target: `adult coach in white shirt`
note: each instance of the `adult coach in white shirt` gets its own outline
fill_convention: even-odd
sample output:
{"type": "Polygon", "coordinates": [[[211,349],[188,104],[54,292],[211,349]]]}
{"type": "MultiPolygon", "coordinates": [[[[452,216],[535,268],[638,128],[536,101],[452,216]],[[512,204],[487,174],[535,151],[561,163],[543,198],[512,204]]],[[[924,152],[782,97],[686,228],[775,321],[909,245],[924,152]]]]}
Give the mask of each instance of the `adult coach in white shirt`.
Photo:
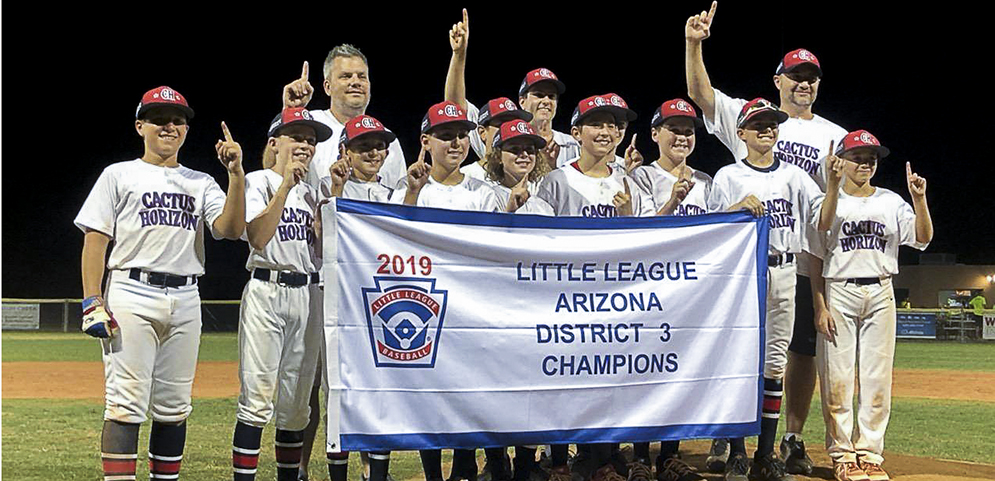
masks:
{"type": "MultiPolygon", "coordinates": [[[[338,142],[345,122],[357,116],[365,114],[370,100],[371,85],[367,58],[359,49],[349,44],[343,44],[333,48],[328,54],[323,65],[323,89],[330,99],[330,109],[310,111],[314,119],[329,126],[333,132],[330,140],[318,144],[306,181],[318,189],[322,178],[329,176],[329,168],[339,157],[338,142]]],[[[379,173],[384,184],[391,188],[396,187],[406,175],[406,164],[400,144],[395,140],[388,146],[388,154],[379,173]]],[[[313,89],[308,80],[308,65],[305,61],[301,78],[285,86],[283,96],[284,108],[295,107],[306,107],[312,96],[313,89]]]]}
{"type": "MultiPolygon", "coordinates": [[[[780,98],[779,109],[788,115],[788,120],[781,124],[778,139],[773,152],[775,160],[797,166],[809,174],[821,189],[825,189],[825,162],[828,145],[846,135],[846,129],[813,113],[812,108],[817,96],[823,72],[816,56],[803,48],[786,53],[772,78],[780,98]]],[[[811,260],[806,253],[798,262],[796,290],[796,317],[785,376],[785,398],[786,433],[780,448],[789,472],[797,474],[811,474],[812,463],[806,454],[801,437],[815,386],[815,334],[813,316],[829,316],[826,306],[812,306],[808,273],[811,260]]],[[[736,119],[746,100],[732,98],[712,86],[703,62],[701,42],[710,36],[710,28],[718,2],[713,2],[710,10],[689,18],[686,27],[686,72],[689,97],[701,108],[707,130],[718,137],[738,161],[746,157],[747,147],[737,136],[736,119]]]]}

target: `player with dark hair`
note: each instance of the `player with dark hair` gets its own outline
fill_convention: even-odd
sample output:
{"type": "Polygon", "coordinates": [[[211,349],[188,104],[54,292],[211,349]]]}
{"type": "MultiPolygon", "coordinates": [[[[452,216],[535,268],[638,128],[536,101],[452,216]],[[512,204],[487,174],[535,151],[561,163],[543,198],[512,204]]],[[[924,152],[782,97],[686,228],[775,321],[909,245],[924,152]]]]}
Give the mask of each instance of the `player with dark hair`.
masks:
{"type": "Polygon", "coordinates": [[[241,149],[222,122],[224,138],[216,143],[217,156],[228,172],[229,185],[227,196],[210,175],[189,169],[178,162],[179,151],[187,137],[190,119],[195,115],[184,96],[165,85],[145,92],[136,112],[135,129],[145,142],[142,158],[112,164],[103,170],[74,222],[85,234],[82,254],[83,332],[102,340],[105,381],[105,405],[101,444],[104,480],[135,480],[139,430],[151,409],[152,423],[149,445],[150,479],[178,479],[186,437],[186,420],[191,411],[191,394],[201,333],[201,315],[198,277],[204,274],[204,231],[206,227],[216,239],[239,239],[245,227],[244,175],[241,149]],[[102,286],[107,248],[114,243],[106,262],[107,282],[102,286]]]}
{"type": "Polygon", "coordinates": [[[907,186],[913,200],[913,207],[893,191],[871,185],[879,161],[888,156],[889,150],[867,131],[859,130],[847,134],[839,143],[834,156],[830,153],[826,195],[815,201],[812,223],[828,235],[822,273],[826,284],[825,293],[832,315],[818,323],[817,365],[821,387],[827,451],[834,463],[834,476],[837,481],[887,481],[890,476],[881,468],[885,433],[890,415],[892,376],[895,348],[896,308],[891,277],[898,273],[898,251],[901,244],[924,250],[933,237],[933,228],[926,198],[926,180],[912,172],[910,163],[906,163],[907,186]],[[858,393],[856,415],[852,410],[855,376],[858,393]]]}
{"type": "MultiPolygon", "coordinates": [[[[778,140],[773,149],[774,158],[781,162],[796,165],[808,174],[821,189],[825,186],[826,154],[825,147],[831,141],[841,138],[846,132],[842,127],[814,113],[812,109],[819,92],[823,71],[817,57],[806,49],[796,49],[785,54],[776,69],[772,80],[779,93],[779,109],[789,117],[779,128],[778,140]]],[[[814,259],[803,251],[797,263],[795,324],[788,350],[788,360],[784,376],[786,432],[780,444],[780,451],[790,473],[810,474],[814,464],[806,453],[801,434],[808,414],[815,385],[815,340],[814,319],[828,317],[828,307],[814,302],[813,297],[822,297],[819,283],[810,283],[808,275],[814,259]]],[[[713,87],[703,61],[701,43],[709,37],[718,2],[712,2],[711,9],[689,18],[685,28],[686,46],[686,71],[689,97],[702,109],[706,129],[722,141],[738,161],[746,155],[746,147],[737,135],[736,119],[746,100],[733,98],[713,87]]],[[[721,468],[721,457],[713,455],[708,458],[715,468],[721,468]]],[[[723,441],[712,449],[725,446],[723,441]]]]}

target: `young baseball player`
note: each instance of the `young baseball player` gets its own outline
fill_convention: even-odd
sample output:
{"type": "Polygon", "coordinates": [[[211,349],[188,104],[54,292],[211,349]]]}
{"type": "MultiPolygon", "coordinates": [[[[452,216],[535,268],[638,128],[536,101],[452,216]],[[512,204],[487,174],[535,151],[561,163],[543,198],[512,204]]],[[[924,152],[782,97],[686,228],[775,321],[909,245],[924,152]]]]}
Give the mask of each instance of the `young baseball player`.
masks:
{"type": "Polygon", "coordinates": [[[204,274],[204,231],[206,227],[216,239],[238,239],[244,229],[245,201],[241,149],[222,122],[224,138],[216,143],[217,155],[228,172],[229,188],[226,196],[212,176],[186,168],[178,162],[178,154],[189,132],[189,120],[195,115],[184,96],[165,85],[145,92],[136,112],[135,129],[145,144],[142,158],[111,164],[100,175],[74,222],[85,234],[82,255],[83,313],[82,331],[101,340],[105,377],[105,407],[101,443],[104,480],[135,480],[139,430],[151,409],[152,423],[149,445],[150,479],[177,479],[181,466],[201,329],[201,310],[197,278],[204,274]],[[107,283],[102,285],[107,248],[114,243],[106,263],[107,283]]]}
{"type": "MultiPolygon", "coordinates": [[[[703,172],[693,169],[687,165],[687,159],[694,150],[696,142],[695,130],[703,125],[693,106],[681,99],[674,99],[663,103],[654,113],[651,122],[651,135],[659,150],[659,158],[653,163],[635,168],[631,177],[641,189],[650,195],[659,215],[673,215],[682,216],[703,214],[707,212],[707,199],[711,190],[712,178],[703,172]]],[[[705,479],[679,457],[679,441],[662,441],[660,454],[656,460],[657,476],[660,480],[692,481],[705,479]]],[[[628,481],[641,481],[650,479],[650,460],[649,443],[634,443],[634,458],[629,470],[628,481]]]]}
{"type": "MultiPolygon", "coordinates": [[[[497,198],[493,189],[484,181],[467,176],[459,171],[459,166],[468,155],[470,147],[469,134],[477,125],[468,120],[466,112],[455,103],[444,101],[430,107],[421,124],[421,148],[418,160],[409,168],[405,186],[395,194],[403,198],[405,204],[446,209],[491,212],[498,210],[497,198]],[[426,154],[432,159],[430,168],[425,162],[426,154]]],[[[477,472],[475,449],[456,449],[454,453],[450,480],[476,480],[477,472]]],[[[442,480],[441,449],[419,451],[427,481],[442,480]]]]}
{"type": "MultiPolygon", "coordinates": [[[[399,201],[392,188],[383,185],[382,179],[378,174],[388,153],[388,145],[396,139],[396,135],[389,131],[375,118],[365,115],[360,115],[346,122],[339,140],[340,159],[331,166],[329,176],[323,178],[319,194],[324,199],[335,197],[386,203],[399,201]]],[[[360,475],[363,480],[383,481],[387,479],[390,455],[389,451],[367,453],[368,462],[364,467],[367,471],[360,475]]],[[[326,452],[330,481],[346,481],[348,473],[348,462],[349,452],[326,452]]]]}
{"type": "MultiPolygon", "coordinates": [[[[720,169],[716,174],[708,200],[708,211],[717,211],[746,209],[756,215],[768,215],[770,223],[764,359],[764,393],[760,437],[749,476],[751,480],[780,481],[791,479],[786,473],[784,463],[773,450],[780,408],[784,370],[787,359],[787,349],[794,322],[794,293],[796,278],[796,256],[807,246],[806,229],[811,201],[821,192],[813,181],[803,170],[774,158],[773,149],[778,140],[779,125],[787,119],[787,115],[765,99],[757,98],[744,105],[737,120],[739,138],[746,144],[748,151],[744,159],[720,169]]],[[[746,480],[747,464],[744,440],[740,438],[730,441],[730,454],[725,468],[727,480],[746,480]]]]}
{"type": "Polygon", "coordinates": [[[828,232],[822,274],[831,317],[818,324],[817,361],[828,452],[834,463],[834,478],[839,481],[886,481],[890,478],[881,467],[885,432],[890,415],[892,374],[895,346],[896,307],[891,277],[898,273],[897,257],[900,244],[924,250],[932,239],[933,229],[926,198],[926,180],[912,172],[911,165],[906,163],[907,185],[913,200],[912,207],[895,192],[870,184],[879,163],[890,152],[868,131],[858,130],[847,134],[839,144],[835,155],[830,154],[826,194],[815,202],[813,222],[820,232],[828,232]],[[856,416],[852,412],[855,376],[858,389],[856,416]]]}
{"type": "Polygon", "coordinates": [[[304,182],[317,143],[328,139],[332,129],[312,119],[309,112],[302,108],[286,108],[271,123],[263,156],[263,169],[246,175],[246,239],[251,247],[246,267],[252,274],[243,291],[239,329],[239,373],[241,387],[233,439],[233,468],[235,481],[255,480],[262,430],[272,418],[276,417],[276,440],[277,480],[295,481],[298,476],[303,435],[309,416],[308,402],[322,338],[319,322],[309,322],[312,297],[321,294],[317,290],[320,242],[320,221],[317,190],[304,182]]]}
{"type": "MultiPolygon", "coordinates": [[[[550,205],[555,216],[611,217],[643,215],[642,197],[638,195],[638,187],[634,186],[623,170],[610,166],[619,137],[618,126],[633,115],[629,109],[611,101],[608,95],[596,95],[581,100],[571,118],[571,133],[580,146],[580,154],[570,162],[546,175],[534,196],[550,205]]],[[[624,479],[611,464],[613,443],[590,444],[590,465],[598,468],[591,479],[598,481],[620,481],[624,479]]],[[[572,475],[568,460],[568,445],[552,445],[550,481],[569,481],[572,475]]]]}
{"type": "MultiPolygon", "coordinates": [[[[825,146],[845,135],[846,131],[840,126],[812,112],[823,74],[819,60],[809,50],[797,49],[784,55],[773,76],[773,84],[778,89],[780,101],[779,107],[789,118],[780,126],[778,141],[774,147],[774,157],[781,162],[791,163],[803,169],[821,188],[825,188],[825,146]]],[[[785,380],[786,433],[780,444],[780,450],[790,473],[810,474],[814,464],[807,455],[801,435],[810,407],[815,384],[815,335],[813,317],[827,317],[826,306],[813,305],[811,296],[816,295],[807,275],[813,259],[805,252],[797,263],[796,300],[797,304],[795,326],[789,349],[785,380]]],[[[686,25],[686,70],[689,96],[702,109],[707,131],[717,136],[738,160],[746,156],[746,148],[736,135],[736,118],[746,100],[732,98],[712,86],[703,62],[701,43],[710,36],[710,29],[718,2],[713,2],[709,11],[690,17],[686,25]]],[[[721,461],[719,457],[710,460],[721,461]]]]}
{"type": "Polygon", "coordinates": [[[501,125],[494,137],[494,145],[487,157],[488,180],[493,182],[492,186],[496,192],[499,208],[504,211],[545,215],[553,215],[552,208],[544,201],[533,197],[541,180],[548,172],[548,164],[543,162],[542,151],[546,144],[545,139],[538,135],[531,124],[523,120],[512,120],[501,125]]]}
{"type": "Polygon", "coordinates": [[[580,154],[569,163],[548,174],[541,183],[536,196],[550,204],[556,216],[609,217],[643,215],[642,197],[638,195],[638,188],[632,189],[623,170],[611,167],[607,164],[614,159],[614,148],[617,144],[618,125],[629,117],[631,110],[613,103],[604,96],[595,95],[582,100],[573,113],[571,133],[581,147],[580,154]]]}

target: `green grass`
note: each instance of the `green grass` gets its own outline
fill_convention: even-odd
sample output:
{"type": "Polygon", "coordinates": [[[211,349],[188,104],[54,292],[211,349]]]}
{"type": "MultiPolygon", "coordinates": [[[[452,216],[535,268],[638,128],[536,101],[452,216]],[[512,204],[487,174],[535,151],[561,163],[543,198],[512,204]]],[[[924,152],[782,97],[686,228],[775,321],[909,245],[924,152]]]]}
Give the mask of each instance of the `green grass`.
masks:
{"type": "MultiPolygon", "coordinates": [[[[102,406],[94,401],[4,400],[2,426],[3,470],[8,479],[29,480],[53,480],[100,479],[99,438],[102,406]]],[[[989,463],[995,463],[995,439],[988,434],[995,431],[995,419],[991,415],[995,406],[985,403],[898,398],[894,400],[892,416],[886,440],[886,451],[913,455],[989,463]]],[[[183,469],[184,479],[230,479],[230,441],[234,423],[235,403],[233,399],[197,399],[190,420],[183,469]]],[[[391,473],[398,480],[420,481],[422,476],[419,458],[416,452],[398,452],[392,456],[391,473]]],[[[821,445],[825,437],[820,408],[816,398],[804,434],[810,447],[821,445]]],[[[264,430],[259,479],[271,479],[275,470],[273,458],[273,428],[264,430]]],[[[323,480],[327,477],[320,440],[317,449],[312,455],[311,473],[314,480],[323,480]]],[[[359,479],[359,458],[353,455],[350,467],[350,479],[359,479]]],[[[144,425],[139,453],[146,452],[148,425],[144,425]]],[[[138,478],[146,477],[147,465],[142,453],[138,478]]]]}
{"type": "MultiPolygon", "coordinates": [[[[101,361],[101,350],[98,341],[81,333],[41,333],[2,332],[2,362],[33,361],[101,361]]],[[[237,337],[236,333],[204,333],[201,338],[199,361],[237,361],[238,357],[237,337]]]]}
{"type": "Polygon", "coordinates": [[[961,343],[949,341],[940,342],[936,341],[898,341],[896,346],[895,369],[928,369],[982,371],[991,372],[995,371],[995,343],[990,342],[982,343],[961,343]]]}
{"type": "MultiPolygon", "coordinates": [[[[990,434],[995,431],[995,403],[949,400],[938,400],[914,398],[893,398],[891,415],[885,439],[885,451],[909,455],[995,464],[995,439],[990,434]]],[[[803,434],[808,446],[824,446],[825,433],[820,400],[817,392],[813,400],[803,434]]],[[[783,411],[779,426],[778,441],[784,435],[785,419],[783,411]]]]}

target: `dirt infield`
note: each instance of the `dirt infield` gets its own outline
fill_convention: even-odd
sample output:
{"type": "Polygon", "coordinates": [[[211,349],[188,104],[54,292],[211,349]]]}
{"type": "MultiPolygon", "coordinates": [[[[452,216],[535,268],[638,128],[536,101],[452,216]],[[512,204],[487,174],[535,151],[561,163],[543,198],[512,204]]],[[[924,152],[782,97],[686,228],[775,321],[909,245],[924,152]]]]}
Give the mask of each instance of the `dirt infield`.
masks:
{"type": "MultiPolygon", "coordinates": [[[[6,362],[2,364],[3,399],[41,398],[60,399],[80,399],[101,398],[103,394],[103,370],[101,362],[6,362]]],[[[895,370],[893,396],[990,402],[995,402],[995,373],[945,370],[895,370]]],[[[224,398],[238,395],[237,363],[230,361],[204,361],[199,363],[194,386],[194,397],[209,398],[224,398]]]]}
{"type": "MultiPolygon", "coordinates": [[[[104,394],[104,383],[103,366],[101,362],[71,362],[3,362],[2,367],[3,399],[23,399],[36,398],[59,399],[102,399],[104,394]]],[[[226,398],[238,395],[239,387],[236,361],[203,361],[198,363],[193,392],[194,397],[203,398],[226,398]]]]}
{"type": "MultiPolygon", "coordinates": [[[[101,399],[103,395],[103,370],[101,362],[4,362],[2,366],[2,399],[101,399]]],[[[895,372],[893,396],[995,402],[995,373],[929,370],[902,370],[895,372]]],[[[886,452],[885,466],[897,481],[971,481],[995,479],[995,466],[908,456],[886,452]]],[[[199,362],[193,394],[199,398],[226,398],[236,396],[238,392],[237,363],[229,361],[209,362],[199,362]]],[[[810,444],[810,454],[819,466],[812,477],[797,477],[799,481],[823,479],[832,479],[829,457],[815,442],[810,444]]],[[[682,452],[692,465],[703,466],[709,443],[703,441],[682,442],[682,452]]],[[[707,475],[708,479],[721,479],[721,475],[707,475]]]]}

